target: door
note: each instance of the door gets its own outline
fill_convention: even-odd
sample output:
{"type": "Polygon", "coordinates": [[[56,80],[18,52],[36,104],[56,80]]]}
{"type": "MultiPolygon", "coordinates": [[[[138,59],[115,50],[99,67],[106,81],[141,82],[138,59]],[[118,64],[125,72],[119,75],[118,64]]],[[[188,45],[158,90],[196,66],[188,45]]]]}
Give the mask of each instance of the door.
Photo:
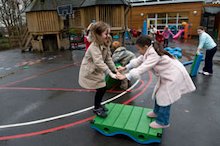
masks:
{"type": "Polygon", "coordinates": [[[149,35],[149,31],[150,25],[154,25],[155,27],[156,28],[157,28],[156,23],[156,18],[148,18],[147,21],[148,33],[149,35]]]}

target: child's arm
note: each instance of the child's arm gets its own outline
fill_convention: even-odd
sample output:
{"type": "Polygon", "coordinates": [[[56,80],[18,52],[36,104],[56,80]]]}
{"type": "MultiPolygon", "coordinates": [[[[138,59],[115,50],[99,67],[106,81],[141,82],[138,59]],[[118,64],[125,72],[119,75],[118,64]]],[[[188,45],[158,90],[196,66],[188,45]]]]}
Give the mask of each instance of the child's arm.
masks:
{"type": "Polygon", "coordinates": [[[110,68],[112,72],[116,72],[117,71],[115,65],[111,56],[111,52],[109,47],[108,50],[107,56],[105,62],[109,68],[110,68]]]}
{"type": "Polygon", "coordinates": [[[131,78],[140,78],[141,75],[149,70],[157,64],[160,59],[160,56],[154,52],[150,53],[150,51],[145,61],[140,65],[136,68],[132,69],[128,74],[126,74],[127,79],[131,80],[131,78]]]}
{"type": "Polygon", "coordinates": [[[199,44],[197,50],[197,54],[199,54],[201,49],[202,49],[205,43],[205,36],[201,34],[201,36],[199,38],[199,44]]]}
{"type": "Polygon", "coordinates": [[[174,35],[170,29],[169,32],[173,37],[174,35]]]}
{"type": "Polygon", "coordinates": [[[138,58],[132,59],[128,65],[126,65],[126,68],[129,70],[133,68],[134,68],[138,67],[142,62],[143,64],[143,55],[140,55],[138,58]]]}
{"type": "MultiPolygon", "coordinates": [[[[99,47],[95,46],[94,47],[90,47],[90,49],[88,49],[90,53],[94,63],[96,66],[98,70],[102,70],[102,71],[106,73],[104,74],[109,74],[111,71],[107,65],[104,61],[103,59],[101,49],[100,51],[99,47]]],[[[114,64],[113,62],[112,60],[112,64],[114,64]]]]}

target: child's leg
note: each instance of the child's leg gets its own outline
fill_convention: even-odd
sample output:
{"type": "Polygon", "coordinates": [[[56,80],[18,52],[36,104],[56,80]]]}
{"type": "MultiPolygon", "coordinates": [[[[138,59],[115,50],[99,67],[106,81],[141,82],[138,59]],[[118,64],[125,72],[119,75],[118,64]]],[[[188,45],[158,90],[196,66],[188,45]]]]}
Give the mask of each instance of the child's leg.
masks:
{"type": "Polygon", "coordinates": [[[164,39],[164,47],[168,47],[168,39],[164,39]]]}
{"type": "Polygon", "coordinates": [[[104,87],[102,88],[96,89],[96,91],[94,103],[95,109],[96,109],[100,108],[102,100],[103,97],[106,91],[106,87],[104,87]]]}
{"type": "Polygon", "coordinates": [[[169,123],[170,111],[171,105],[165,106],[159,106],[155,101],[155,104],[154,111],[157,116],[156,119],[156,123],[157,123],[164,126],[164,125],[168,125],[169,123]]]}

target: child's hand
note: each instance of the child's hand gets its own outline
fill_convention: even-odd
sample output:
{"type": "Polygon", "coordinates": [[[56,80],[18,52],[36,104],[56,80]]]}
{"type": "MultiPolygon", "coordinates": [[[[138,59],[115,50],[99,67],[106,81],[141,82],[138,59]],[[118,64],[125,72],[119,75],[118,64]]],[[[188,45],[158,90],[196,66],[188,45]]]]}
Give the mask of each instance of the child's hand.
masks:
{"type": "Polygon", "coordinates": [[[117,68],[118,72],[122,72],[122,71],[126,70],[126,67],[123,67],[121,66],[117,68]]]}
{"type": "Polygon", "coordinates": [[[117,78],[116,74],[115,74],[111,72],[110,71],[109,75],[111,78],[116,79],[117,79],[117,78]]]}
{"type": "Polygon", "coordinates": [[[122,80],[126,79],[126,76],[122,74],[118,73],[117,73],[116,77],[117,79],[122,80]]]}
{"type": "Polygon", "coordinates": [[[196,54],[200,54],[200,49],[197,49],[196,54]]]}

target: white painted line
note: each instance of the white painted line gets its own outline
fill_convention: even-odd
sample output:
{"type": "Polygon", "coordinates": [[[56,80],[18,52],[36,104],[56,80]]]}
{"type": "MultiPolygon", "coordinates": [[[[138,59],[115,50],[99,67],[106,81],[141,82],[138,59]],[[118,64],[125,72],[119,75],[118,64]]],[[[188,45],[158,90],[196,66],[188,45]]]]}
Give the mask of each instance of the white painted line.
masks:
{"type": "MultiPolygon", "coordinates": [[[[38,124],[51,121],[67,117],[79,114],[90,110],[94,108],[94,106],[93,106],[80,110],[65,114],[57,116],[44,119],[37,120],[28,122],[13,124],[5,125],[1,125],[0,128],[1,129],[7,128],[18,127],[30,125],[38,124]]],[[[130,88],[123,92],[119,94],[114,97],[103,102],[101,103],[104,104],[108,103],[110,102],[116,99],[117,99],[125,94],[131,90],[137,85],[140,80],[137,80],[130,88]]]]}

